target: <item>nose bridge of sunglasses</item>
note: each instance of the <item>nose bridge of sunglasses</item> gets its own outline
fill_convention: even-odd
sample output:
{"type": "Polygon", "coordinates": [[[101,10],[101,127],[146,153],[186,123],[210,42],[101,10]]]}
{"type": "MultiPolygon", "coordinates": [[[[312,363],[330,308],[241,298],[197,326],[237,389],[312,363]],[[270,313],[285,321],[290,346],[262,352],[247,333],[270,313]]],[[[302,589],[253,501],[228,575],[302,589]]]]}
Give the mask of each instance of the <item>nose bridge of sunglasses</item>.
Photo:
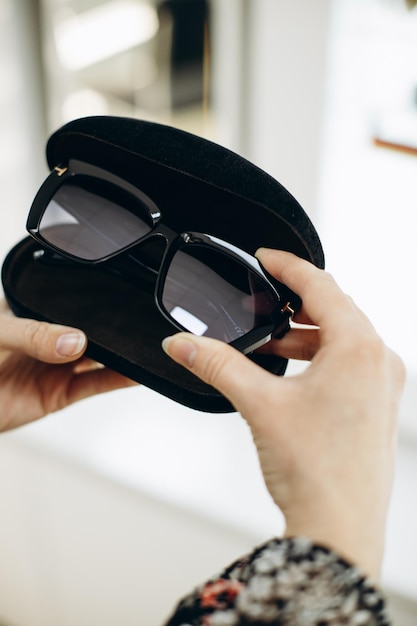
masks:
{"type": "Polygon", "coordinates": [[[158,275],[164,255],[172,239],[176,237],[177,233],[159,223],[157,228],[140,241],[128,251],[128,256],[130,260],[144,266],[152,272],[158,275]]]}

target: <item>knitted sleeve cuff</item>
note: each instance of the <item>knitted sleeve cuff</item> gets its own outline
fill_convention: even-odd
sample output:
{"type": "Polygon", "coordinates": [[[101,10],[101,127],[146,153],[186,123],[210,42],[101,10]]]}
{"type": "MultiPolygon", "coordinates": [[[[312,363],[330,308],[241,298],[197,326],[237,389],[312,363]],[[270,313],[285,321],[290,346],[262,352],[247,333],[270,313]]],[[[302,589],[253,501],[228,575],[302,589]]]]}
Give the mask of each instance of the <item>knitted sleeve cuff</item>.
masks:
{"type": "Polygon", "coordinates": [[[247,556],[233,563],[223,572],[195,590],[181,601],[167,626],[388,626],[390,622],[386,612],[384,597],[380,590],[355,567],[324,546],[314,544],[308,539],[299,537],[284,539],[274,539],[260,546],[247,556]]]}

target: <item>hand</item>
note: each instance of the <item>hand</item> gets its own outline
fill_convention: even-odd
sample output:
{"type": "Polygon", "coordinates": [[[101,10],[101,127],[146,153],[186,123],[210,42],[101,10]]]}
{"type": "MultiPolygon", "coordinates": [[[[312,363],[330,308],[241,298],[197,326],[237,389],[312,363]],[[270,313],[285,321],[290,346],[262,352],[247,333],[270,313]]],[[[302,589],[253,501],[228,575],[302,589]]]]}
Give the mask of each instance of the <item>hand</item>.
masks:
{"type": "Polygon", "coordinates": [[[267,487],[286,518],[286,536],[303,535],[329,546],[360,566],[370,575],[378,578],[383,552],[385,522],[391,489],[396,438],[396,419],[399,399],[404,380],[403,366],[399,358],[385,346],[366,317],[340,289],[329,274],[289,253],[261,248],[256,255],[266,270],[301,296],[303,306],[295,321],[317,327],[292,329],[283,339],[270,342],[264,350],[289,358],[312,360],[310,366],[298,376],[282,378],[265,371],[227,344],[211,339],[180,333],[164,341],[164,348],[171,357],[224,394],[248,422],[255,442],[267,487]]]}
{"type": "Polygon", "coordinates": [[[3,300],[0,301],[0,431],[11,429],[35,420],[47,414],[61,409],[74,402],[95,394],[133,385],[133,382],[121,375],[104,368],[82,356],[87,344],[85,335],[80,331],[72,328],[24,319],[14,317],[3,300]]]}

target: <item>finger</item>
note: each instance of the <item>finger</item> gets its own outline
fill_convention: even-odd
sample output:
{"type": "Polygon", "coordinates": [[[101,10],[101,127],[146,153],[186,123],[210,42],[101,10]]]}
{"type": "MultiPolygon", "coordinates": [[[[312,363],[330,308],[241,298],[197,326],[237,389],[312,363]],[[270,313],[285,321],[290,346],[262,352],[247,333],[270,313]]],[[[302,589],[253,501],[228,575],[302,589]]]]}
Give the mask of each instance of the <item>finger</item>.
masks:
{"type": "Polygon", "coordinates": [[[205,382],[220,391],[233,405],[236,409],[242,413],[251,405],[255,403],[259,406],[259,395],[267,384],[278,379],[250,360],[231,346],[221,341],[204,337],[199,337],[186,333],[179,333],[164,340],[162,345],[165,352],[174,360],[185,367],[205,382]]]}
{"type": "Polygon", "coordinates": [[[304,307],[302,305],[301,307],[295,314],[292,320],[298,324],[310,325],[314,325],[313,322],[310,317],[306,312],[304,307]]]}
{"type": "Polygon", "coordinates": [[[1,313],[12,314],[12,313],[5,298],[0,298],[0,311],[1,313]]]}
{"type": "Polygon", "coordinates": [[[87,338],[82,331],[69,327],[41,322],[24,318],[19,318],[2,313],[0,327],[0,349],[14,350],[22,352],[39,360],[50,363],[59,363],[71,361],[79,358],[83,353],[87,344],[87,338]]]}
{"type": "MultiPolygon", "coordinates": [[[[321,327],[323,335],[340,335],[342,330],[351,329],[356,320],[363,322],[366,318],[349,297],[344,294],[331,275],[315,266],[311,263],[288,252],[262,248],[256,252],[256,256],[268,272],[299,295],[303,303],[303,315],[310,319],[310,323],[321,327]]],[[[367,321],[368,330],[371,324],[367,321]]]]}
{"type": "Polygon", "coordinates": [[[73,368],[73,372],[79,374],[90,371],[94,371],[99,369],[103,369],[105,366],[102,364],[87,357],[81,357],[75,364],[73,368]]]}
{"type": "Polygon", "coordinates": [[[320,348],[320,333],[319,329],[303,329],[293,328],[283,338],[270,341],[256,351],[265,354],[273,354],[288,359],[311,361],[320,348]]]}
{"type": "Polygon", "coordinates": [[[73,377],[68,391],[68,395],[65,400],[65,404],[71,404],[86,398],[99,394],[134,386],[138,386],[138,383],[112,370],[101,367],[98,369],[86,371],[73,377]]]}

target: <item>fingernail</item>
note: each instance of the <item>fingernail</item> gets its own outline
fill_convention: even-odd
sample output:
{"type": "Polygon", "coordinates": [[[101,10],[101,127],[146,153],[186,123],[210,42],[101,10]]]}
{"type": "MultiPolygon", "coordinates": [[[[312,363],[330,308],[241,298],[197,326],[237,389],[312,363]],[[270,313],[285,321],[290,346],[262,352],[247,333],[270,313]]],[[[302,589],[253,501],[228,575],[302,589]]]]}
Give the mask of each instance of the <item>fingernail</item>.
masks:
{"type": "Polygon", "coordinates": [[[65,357],[69,356],[73,356],[79,353],[83,348],[86,342],[86,338],[84,334],[75,332],[72,332],[61,335],[56,342],[56,352],[61,356],[65,357]]]}
{"type": "Polygon", "coordinates": [[[185,337],[175,335],[165,338],[162,342],[162,348],[167,354],[177,362],[187,367],[192,367],[194,362],[197,350],[195,344],[185,337]]]}
{"type": "Polygon", "coordinates": [[[257,249],[254,255],[257,259],[258,257],[259,254],[261,256],[264,252],[268,250],[268,248],[262,247],[261,247],[257,249]]]}

